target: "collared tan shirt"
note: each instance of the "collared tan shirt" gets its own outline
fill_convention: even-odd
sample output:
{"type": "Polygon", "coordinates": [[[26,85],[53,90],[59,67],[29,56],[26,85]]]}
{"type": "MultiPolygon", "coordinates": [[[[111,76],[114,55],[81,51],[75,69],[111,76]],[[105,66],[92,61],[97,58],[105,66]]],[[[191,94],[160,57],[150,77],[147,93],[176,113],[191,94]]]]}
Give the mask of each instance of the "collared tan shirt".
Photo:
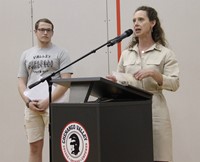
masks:
{"type": "Polygon", "coordinates": [[[173,51],[159,44],[155,44],[147,50],[142,53],[140,57],[138,46],[136,44],[133,48],[129,49],[123,51],[118,65],[117,71],[125,73],[132,74],[136,73],[138,70],[143,69],[153,69],[159,71],[163,76],[163,82],[162,86],[159,86],[156,81],[152,78],[151,77],[145,78],[141,81],[135,80],[134,77],[128,79],[130,85],[132,85],[143,89],[151,92],[152,91],[158,91],[164,89],[172,91],[176,91],[178,89],[179,85],[179,69],[177,60],[173,51]]]}

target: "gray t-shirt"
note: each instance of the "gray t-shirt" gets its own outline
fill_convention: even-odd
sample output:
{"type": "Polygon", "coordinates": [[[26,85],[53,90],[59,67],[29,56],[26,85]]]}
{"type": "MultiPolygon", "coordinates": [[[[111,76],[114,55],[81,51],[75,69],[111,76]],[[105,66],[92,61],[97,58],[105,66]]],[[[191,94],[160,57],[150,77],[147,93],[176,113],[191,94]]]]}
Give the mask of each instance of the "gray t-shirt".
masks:
{"type": "MultiPolygon", "coordinates": [[[[27,86],[28,86],[33,83],[40,80],[42,78],[49,75],[58,70],[70,64],[70,58],[67,52],[63,49],[59,48],[56,45],[52,44],[47,48],[40,48],[36,46],[29,49],[23,52],[23,53],[20,60],[20,64],[19,68],[18,77],[27,77],[28,81],[27,86]]],[[[72,73],[72,69],[70,65],[69,67],[64,69],[59,73],[52,77],[53,79],[58,78],[60,78],[60,74],[65,73],[72,73]]]]}

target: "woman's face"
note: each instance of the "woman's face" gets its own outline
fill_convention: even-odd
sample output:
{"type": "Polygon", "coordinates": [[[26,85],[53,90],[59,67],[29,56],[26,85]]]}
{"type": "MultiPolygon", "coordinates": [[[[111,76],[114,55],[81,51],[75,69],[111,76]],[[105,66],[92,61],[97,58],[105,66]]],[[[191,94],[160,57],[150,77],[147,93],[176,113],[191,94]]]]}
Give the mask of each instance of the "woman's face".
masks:
{"type": "Polygon", "coordinates": [[[138,11],[136,11],[133,18],[133,25],[135,36],[139,38],[150,36],[151,36],[152,29],[155,24],[155,21],[150,21],[147,15],[146,11],[140,10],[138,11]]]}

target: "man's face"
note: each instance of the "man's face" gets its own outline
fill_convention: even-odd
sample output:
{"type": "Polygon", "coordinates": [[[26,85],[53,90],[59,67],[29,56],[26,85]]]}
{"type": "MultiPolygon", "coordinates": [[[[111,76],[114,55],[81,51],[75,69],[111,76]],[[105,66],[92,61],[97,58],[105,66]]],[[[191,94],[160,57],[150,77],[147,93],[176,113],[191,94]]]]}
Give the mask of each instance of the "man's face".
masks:
{"type": "Polygon", "coordinates": [[[39,42],[43,44],[47,44],[51,42],[51,39],[53,35],[52,25],[44,22],[40,22],[38,26],[38,29],[36,30],[35,31],[36,36],[39,42]]]}

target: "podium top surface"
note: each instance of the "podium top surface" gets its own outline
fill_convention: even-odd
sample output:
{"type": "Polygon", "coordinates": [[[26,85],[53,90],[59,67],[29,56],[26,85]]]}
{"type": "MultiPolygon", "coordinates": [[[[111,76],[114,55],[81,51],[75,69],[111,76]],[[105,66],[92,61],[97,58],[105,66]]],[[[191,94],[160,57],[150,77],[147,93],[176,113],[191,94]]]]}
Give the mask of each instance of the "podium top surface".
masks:
{"type": "Polygon", "coordinates": [[[100,77],[86,77],[82,78],[77,78],[57,79],[52,79],[52,82],[58,84],[65,86],[75,86],[90,85],[91,91],[91,96],[93,96],[99,98],[121,99],[140,100],[147,100],[152,98],[152,93],[146,91],[129,85],[128,86],[124,86],[117,83],[115,83],[107,79],[100,77]]]}

